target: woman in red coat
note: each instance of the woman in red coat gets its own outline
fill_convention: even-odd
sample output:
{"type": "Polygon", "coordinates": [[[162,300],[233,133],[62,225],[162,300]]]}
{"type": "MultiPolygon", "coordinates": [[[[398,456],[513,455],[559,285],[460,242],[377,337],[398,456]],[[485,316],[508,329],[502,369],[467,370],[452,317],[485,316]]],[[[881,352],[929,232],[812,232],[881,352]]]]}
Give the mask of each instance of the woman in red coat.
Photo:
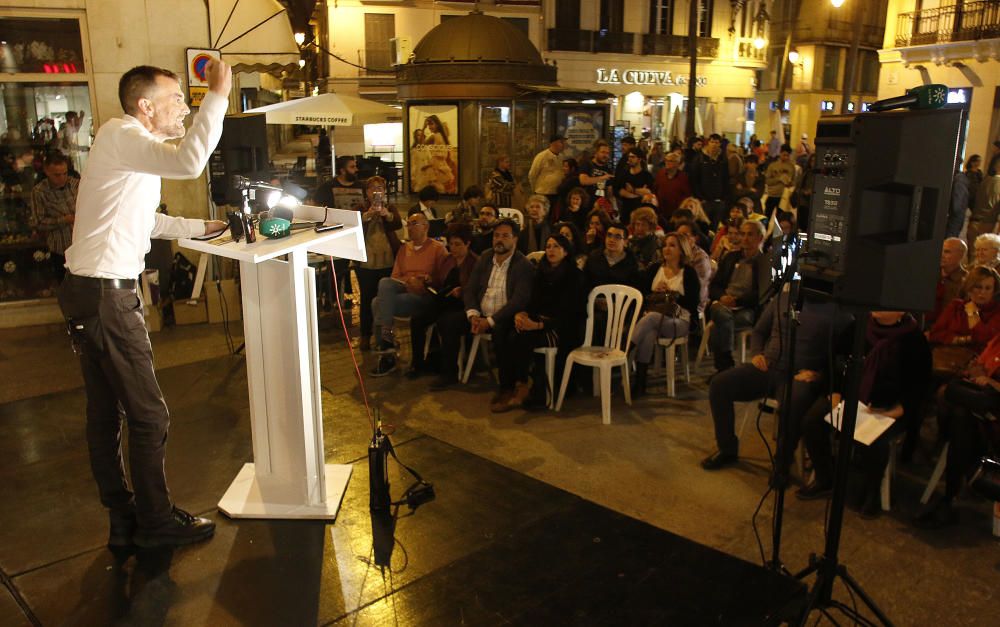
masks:
{"type": "Polygon", "coordinates": [[[970,271],[963,286],[969,297],[965,300],[955,299],[944,309],[929,333],[928,338],[932,344],[945,345],[964,345],[979,353],[1000,331],[1000,303],[994,299],[1000,294],[1000,275],[996,270],[983,266],[977,266],[970,271]]]}

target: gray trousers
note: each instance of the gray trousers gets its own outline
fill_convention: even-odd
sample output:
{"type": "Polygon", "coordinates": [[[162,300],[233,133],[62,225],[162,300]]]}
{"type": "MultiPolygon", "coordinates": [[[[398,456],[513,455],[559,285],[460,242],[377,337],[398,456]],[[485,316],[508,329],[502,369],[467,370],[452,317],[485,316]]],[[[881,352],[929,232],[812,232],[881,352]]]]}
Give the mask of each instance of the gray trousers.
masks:
{"type": "Polygon", "coordinates": [[[658,338],[675,338],[684,337],[688,335],[690,325],[688,321],[678,318],[672,318],[656,312],[647,312],[637,323],[632,336],[632,342],[635,346],[635,358],[638,363],[649,364],[653,359],[658,338]]]}

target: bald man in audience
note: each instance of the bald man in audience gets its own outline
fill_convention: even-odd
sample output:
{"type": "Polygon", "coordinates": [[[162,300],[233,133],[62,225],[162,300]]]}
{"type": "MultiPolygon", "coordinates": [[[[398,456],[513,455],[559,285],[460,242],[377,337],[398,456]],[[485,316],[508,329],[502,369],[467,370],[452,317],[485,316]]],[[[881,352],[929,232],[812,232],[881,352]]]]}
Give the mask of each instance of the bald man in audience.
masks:
{"type": "Polygon", "coordinates": [[[968,273],[962,263],[967,253],[967,244],[957,236],[944,239],[941,256],[940,273],[936,288],[934,310],[926,316],[926,324],[929,329],[945,307],[954,299],[966,297],[961,288],[968,273]]]}

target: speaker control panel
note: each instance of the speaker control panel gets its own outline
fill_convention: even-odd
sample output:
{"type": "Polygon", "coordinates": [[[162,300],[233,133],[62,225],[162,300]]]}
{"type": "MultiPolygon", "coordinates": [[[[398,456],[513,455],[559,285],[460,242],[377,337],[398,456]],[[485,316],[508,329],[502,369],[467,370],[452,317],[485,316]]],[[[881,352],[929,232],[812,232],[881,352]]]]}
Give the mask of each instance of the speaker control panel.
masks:
{"type": "Polygon", "coordinates": [[[853,147],[841,145],[824,146],[817,146],[817,156],[811,210],[811,223],[809,227],[808,260],[804,262],[816,272],[825,275],[832,279],[843,273],[845,269],[843,255],[849,233],[849,210],[851,199],[851,167],[854,160],[853,147]]]}

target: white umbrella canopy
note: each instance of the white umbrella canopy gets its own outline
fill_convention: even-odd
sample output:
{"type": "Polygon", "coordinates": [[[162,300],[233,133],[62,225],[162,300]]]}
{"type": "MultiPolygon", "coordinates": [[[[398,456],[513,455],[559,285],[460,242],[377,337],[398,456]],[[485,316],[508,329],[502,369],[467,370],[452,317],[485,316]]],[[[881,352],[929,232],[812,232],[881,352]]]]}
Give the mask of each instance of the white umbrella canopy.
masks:
{"type": "Polygon", "coordinates": [[[678,104],[673,110],[670,128],[670,133],[671,139],[684,139],[683,116],[681,108],[678,104]]]}
{"type": "Polygon", "coordinates": [[[704,123],[704,134],[707,136],[718,132],[717,127],[717,117],[716,108],[714,103],[709,103],[706,113],[704,123]]]}
{"type": "Polygon", "coordinates": [[[781,112],[772,108],[769,117],[770,127],[768,130],[773,130],[782,143],[783,144],[787,143],[788,138],[785,135],[784,128],[781,121],[781,112]]]}
{"type": "Polygon", "coordinates": [[[392,107],[362,98],[332,93],[328,93],[262,106],[246,111],[246,113],[265,113],[265,121],[269,124],[290,124],[346,126],[392,122],[402,122],[402,112],[392,107]]]}

